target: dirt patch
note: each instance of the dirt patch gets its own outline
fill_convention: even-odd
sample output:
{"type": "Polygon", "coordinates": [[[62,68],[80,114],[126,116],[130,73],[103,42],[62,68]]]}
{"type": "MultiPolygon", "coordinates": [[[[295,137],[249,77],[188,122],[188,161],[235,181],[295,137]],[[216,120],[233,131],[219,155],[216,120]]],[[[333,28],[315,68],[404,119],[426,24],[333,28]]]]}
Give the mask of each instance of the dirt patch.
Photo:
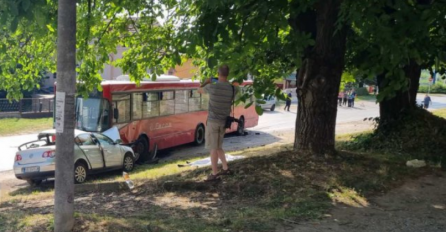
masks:
{"type": "Polygon", "coordinates": [[[320,221],[302,224],[290,229],[281,229],[278,231],[313,232],[326,231],[353,232],[362,231],[366,232],[385,231],[393,231],[416,232],[422,231],[437,232],[446,231],[446,176],[429,175],[407,183],[402,186],[391,191],[384,195],[368,199],[369,205],[366,207],[353,207],[342,204],[336,206],[330,213],[326,215],[326,219],[320,221]]]}

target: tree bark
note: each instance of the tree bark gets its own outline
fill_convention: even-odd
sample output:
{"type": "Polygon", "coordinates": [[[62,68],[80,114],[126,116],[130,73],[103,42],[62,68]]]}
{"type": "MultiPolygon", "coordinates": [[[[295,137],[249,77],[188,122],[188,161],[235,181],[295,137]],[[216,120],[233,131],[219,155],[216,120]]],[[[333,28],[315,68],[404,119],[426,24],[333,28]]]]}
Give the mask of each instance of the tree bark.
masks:
{"type": "Polygon", "coordinates": [[[56,105],[60,108],[56,110],[56,161],[55,184],[54,227],[56,232],[64,232],[72,230],[74,223],[74,121],[74,112],[75,108],[74,103],[76,79],[75,65],[76,61],[76,0],[58,0],[58,22],[57,55],[57,70],[58,78],[56,92],[56,105]],[[63,105],[63,109],[59,107],[63,105]],[[59,114],[63,112],[62,116],[59,114]],[[64,95],[64,101],[62,95],[64,95]]]}
{"type": "MultiPolygon", "coordinates": [[[[410,110],[416,107],[416,97],[419,85],[419,81],[421,73],[421,66],[416,63],[415,61],[411,61],[408,65],[404,67],[404,71],[409,84],[408,89],[404,90],[399,90],[393,98],[389,99],[385,99],[380,102],[380,123],[378,129],[382,129],[396,121],[399,120],[402,113],[410,110]]],[[[385,81],[385,74],[380,74],[377,78],[379,89],[384,89],[388,87],[388,81],[385,81]]]]}
{"type": "Polygon", "coordinates": [[[316,31],[315,45],[304,59],[302,66],[299,71],[297,82],[298,110],[297,115],[295,136],[294,149],[301,152],[319,155],[334,154],[335,150],[335,130],[337,111],[337,97],[339,90],[342,72],[344,67],[345,48],[346,38],[346,26],[336,31],[339,11],[341,0],[330,0],[321,2],[316,5],[316,31]]]}

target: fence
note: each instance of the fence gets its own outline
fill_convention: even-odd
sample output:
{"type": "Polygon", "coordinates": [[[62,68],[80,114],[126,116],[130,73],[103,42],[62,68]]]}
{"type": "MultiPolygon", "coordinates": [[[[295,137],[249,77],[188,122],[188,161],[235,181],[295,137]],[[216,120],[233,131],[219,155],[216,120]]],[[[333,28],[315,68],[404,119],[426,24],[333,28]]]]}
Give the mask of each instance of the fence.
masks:
{"type": "Polygon", "coordinates": [[[19,117],[30,118],[47,117],[51,117],[53,114],[54,102],[54,98],[25,98],[18,101],[10,101],[6,99],[0,99],[0,117],[19,117]]]}

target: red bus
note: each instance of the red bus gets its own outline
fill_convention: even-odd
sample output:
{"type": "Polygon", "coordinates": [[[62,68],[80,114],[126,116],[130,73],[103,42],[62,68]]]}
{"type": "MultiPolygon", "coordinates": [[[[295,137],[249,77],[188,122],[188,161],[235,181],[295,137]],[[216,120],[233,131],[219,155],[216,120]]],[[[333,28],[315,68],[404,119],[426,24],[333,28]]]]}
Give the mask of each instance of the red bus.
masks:
{"type": "MultiPolygon", "coordinates": [[[[154,158],[158,149],[164,149],[188,143],[203,144],[205,134],[208,105],[208,94],[200,94],[196,91],[200,85],[199,81],[182,80],[174,76],[161,75],[156,81],[141,81],[139,86],[129,81],[127,76],[121,76],[116,80],[102,81],[102,92],[94,92],[87,99],[76,97],[76,129],[94,132],[103,132],[115,126],[119,129],[120,137],[123,143],[131,144],[141,162],[154,158]]],[[[227,133],[234,132],[244,135],[244,129],[256,126],[258,122],[258,116],[253,105],[246,109],[245,105],[241,104],[235,107],[235,117],[239,119],[240,123],[234,123],[227,133]]],[[[240,86],[243,90],[243,86],[252,84],[252,82],[247,82],[240,86]]]]}

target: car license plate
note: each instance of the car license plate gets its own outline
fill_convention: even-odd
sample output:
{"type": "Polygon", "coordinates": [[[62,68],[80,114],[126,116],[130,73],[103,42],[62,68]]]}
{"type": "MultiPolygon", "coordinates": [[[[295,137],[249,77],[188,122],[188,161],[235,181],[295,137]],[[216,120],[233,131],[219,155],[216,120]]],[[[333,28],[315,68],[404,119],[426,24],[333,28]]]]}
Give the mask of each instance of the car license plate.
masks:
{"type": "Polygon", "coordinates": [[[39,167],[37,166],[33,166],[35,167],[29,167],[23,168],[23,172],[26,173],[35,172],[39,172],[39,167]]]}

